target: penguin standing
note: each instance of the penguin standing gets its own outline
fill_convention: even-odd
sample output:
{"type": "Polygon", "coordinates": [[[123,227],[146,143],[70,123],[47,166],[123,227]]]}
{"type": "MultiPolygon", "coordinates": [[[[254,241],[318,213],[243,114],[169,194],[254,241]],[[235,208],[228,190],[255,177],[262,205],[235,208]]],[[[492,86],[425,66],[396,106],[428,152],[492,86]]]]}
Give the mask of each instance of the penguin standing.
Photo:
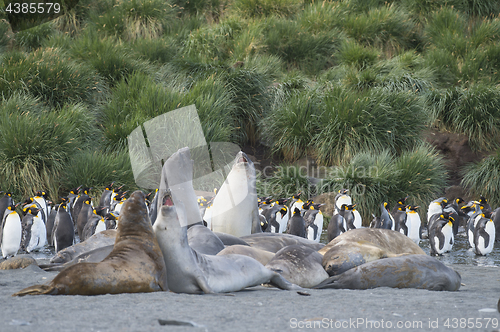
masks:
{"type": "Polygon", "coordinates": [[[413,206],[409,205],[406,210],[406,225],[408,229],[408,233],[407,236],[417,244],[419,244],[420,240],[420,236],[421,222],[420,218],[416,210],[420,207],[418,206],[413,206]]]}
{"type": "Polygon", "coordinates": [[[52,237],[56,253],[65,248],[70,246],[74,244],[75,229],[69,213],[67,212],[66,207],[66,202],[63,201],[57,208],[57,213],[55,219],[52,237]]]}
{"type": "Polygon", "coordinates": [[[320,208],[324,204],[314,204],[309,207],[309,210],[305,211],[304,217],[306,229],[308,239],[319,243],[320,239],[323,229],[323,215],[320,208]]]}
{"type": "Polygon", "coordinates": [[[280,225],[277,220],[276,217],[281,208],[279,205],[274,205],[272,206],[267,208],[262,211],[261,216],[264,216],[265,220],[261,226],[263,227],[262,231],[267,232],[278,233],[279,229],[280,229],[280,225]]]}
{"type": "Polygon", "coordinates": [[[67,196],[68,202],[67,200],[66,209],[67,211],[70,215],[73,221],[74,219],[74,205],[79,195],[78,195],[80,190],[82,186],[81,186],[71,189],[70,190],[68,195],[67,196]]]}
{"type": "Polygon", "coordinates": [[[495,239],[496,232],[494,223],[491,218],[491,212],[480,214],[480,218],[474,230],[474,252],[478,255],[485,255],[489,254],[493,250],[495,239]]]}
{"type": "Polygon", "coordinates": [[[460,209],[458,205],[463,202],[462,198],[458,197],[450,203],[446,204],[444,208],[443,207],[443,212],[449,214],[450,217],[452,221],[453,231],[454,236],[458,235],[458,231],[460,220],[460,209]]]}
{"type": "Polygon", "coordinates": [[[46,234],[47,242],[49,246],[53,246],[53,241],[52,236],[55,219],[57,212],[57,206],[53,206],[49,214],[47,221],[45,225],[46,229],[46,234]]]}
{"type": "Polygon", "coordinates": [[[429,230],[432,226],[430,222],[431,217],[436,214],[441,215],[444,207],[447,202],[447,201],[446,197],[441,197],[439,198],[434,200],[429,203],[429,205],[427,213],[427,224],[429,228],[429,230]]]}
{"type": "Polygon", "coordinates": [[[354,223],[355,228],[362,228],[362,220],[361,216],[359,212],[355,207],[358,204],[354,204],[353,206],[352,204],[352,211],[354,218],[353,225],[354,223]]]}
{"type": "Polygon", "coordinates": [[[41,209],[42,219],[44,223],[46,223],[49,213],[50,210],[47,198],[47,194],[43,191],[38,191],[36,192],[34,197],[33,198],[39,205],[41,209]]]}
{"type": "Polygon", "coordinates": [[[106,230],[105,218],[100,215],[96,213],[96,209],[95,208],[92,214],[89,218],[82,231],[80,238],[80,242],[83,242],[91,236],[104,230],[106,230]]]}
{"type": "Polygon", "coordinates": [[[374,228],[378,228],[389,229],[394,230],[394,221],[389,211],[389,206],[387,202],[383,202],[380,206],[381,212],[381,216],[378,218],[373,219],[378,221],[376,222],[375,222],[373,226],[374,228]]]}
{"type": "Polygon", "coordinates": [[[111,204],[110,211],[116,213],[120,213],[120,211],[124,202],[125,202],[126,198],[125,198],[127,191],[122,191],[116,194],[113,198],[113,200],[111,204]]]}
{"type": "Polygon", "coordinates": [[[111,212],[104,217],[106,230],[111,229],[116,229],[116,220],[118,219],[118,215],[111,212]]]}
{"type": "Polygon", "coordinates": [[[22,220],[22,234],[21,249],[29,253],[33,251],[42,249],[47,243],[47,233],[45,225],[41,219],[37,215],[39,211],[35,206],[30,206],[27,210],[22,220]]]}
{"type": "Polygon", "coordinates": [[[106,215],[109,211],[109,209],[111,205],[111,197],[113,193],[113,188],[114,182],[112,182],[112,183],[106,186],[105,189],[101,195],[99,203],[99,207],[100,207],[104,208],[100,210],[105,214],[102,215],[106,215]]]}
{"type": "Polygon", "coordinates": [[[89,193],[92,188],[86,187],[82,189],[82,194],[77,197],[74,202],[73,207],[71,214],[73,220],[74,228],[77,229],[79,214],[80,216],[80,211],[85,201],[90,198],[89,193]]]}
{"type": "Polygon", "coordinates": [[[354,209],[353,205],[342,204],[340,208],[339,213],[343,218],[344,219],[344,223],[343,228],[347,231],[354,229],[356,229],[356,227],[354,224],[354,215],[352,212],[353,208],[354,209]]]}
{"type": "Polygon", "coordinates": [[[334,214],[330,220],[330,221],[327,228],[327,234],[328,242],[329,242],[338,236],[346,231],[344,227],[345,221],[342,215],[340,214],[334,214]]]}
{"type": "Polygon", "coordinates": [[[430,255],[441,255],[446,252],[447,252],[447,248],[446,244],[450,242],[450,236],[453,236],[451,222],[446,214],[433,214],[432,217],[433,220],[429,229],[429,237],[430,251],[430,255]]]}
{"type": "Polygon", "coordinates": [[[294,211],[295,206],[294,205],[299,199],[300,201],[301,192],[298,193],[293,195],[289,201],[288,208],[288,219],[290,219],[291,218],[294,211]]]}
{"type": "Polygon", "coordinates": [[[306,234],[305,223],[304,219],[301,214],[300,209],[296,207],[294,210],[293,214],[289,221],[287,229],[287,233],[301,237],[306,238],[306,234]]]}
{"type": "Polygon", "coordinates": [[[394,230],[403,234],[408,235],[408,228],[406,224],[406,217],[407,219],[406,210],[406,206],[399,204],[400,200],[397,205],[396,207],[396,211],[392,213],[394,220],[395,223],[394,230]]]}
{"type": "Polygon", "coordinates": [[[481,216],[484,212],[483,213],[484,206],[478,202],[472,205],[472,208],[474,208],[474,212],[472,214],[469,218],[467,225],[468,234],[468,238],[470,246],[473,248],[475,247],[474,242],[474,230],[477,224],[481,218],[481,216]]]}
{"type": "Polygon", "coordinates": [[[78,214],[77,229],[77,233],[80,238],[81,242],[82,233],[83,235],[83,230],[93,213],[93,209],[91,203],[91,199],[89,196],[82,204],[79,215],[78,214]]]}
{"type": "Polygon", "coordinates": [[[399,211],[405,211],[406,207],[406,201],[409,197],[409,195],[407,195],[407,196],[403,198],[398,200],[395,205],[391,213],[395,220],[396,219],[396,215],[398,212],[399,211]]]}
{"type": "Polygon", "coordinates": [[[22,228],[21,219],[19,215],[15,210],[16,206],[12,204],[13,205],[8,206],[4,213],[1,230],[0,245],[3,257],[16,256],[20,248],[22,236],[22,228]]]}

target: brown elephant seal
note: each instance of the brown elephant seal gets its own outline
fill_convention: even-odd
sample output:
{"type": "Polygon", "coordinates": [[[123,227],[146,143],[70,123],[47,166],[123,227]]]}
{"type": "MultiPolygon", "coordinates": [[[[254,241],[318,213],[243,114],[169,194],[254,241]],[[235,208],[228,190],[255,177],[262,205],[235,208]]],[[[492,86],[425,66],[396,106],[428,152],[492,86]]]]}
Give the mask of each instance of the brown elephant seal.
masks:
{"type": "Polygon", "coordinates": [[[398,232],[386,229],[372,228],[363,228],[361,229],[354,229],[344,233],[335,238],[318,252],[323,255],[323,267],[330,276],[340,274],[350,269],[365,263],[384,258],[396,257],[401,255],[414,254],[426,254],[421,248],[405,235],[398,232]]]}
{"type": "Polygon", "coordinates": [[[275,233],[257,233],[246,236],[242,236],[241,239],[243,240],[251,246],[264,250],[276,253],[281,249],[287,246],[292,245],[303,245],[311,248],[314,250],[319,250],[325,246],[324,244],[320,243],[304,238],[289,234],[275,233]]]}
{"type": "Polygon", "coordinates": [[[240,255],[232,255],[216,256],[200,254],[190,248],[187,239],[187,228],[182,205],[174,206],[172,199],[168,196],[161,199],[166,203],[158,212],[157,220],[154,225],[154,230],[159,244],[163,253],[167,270],[167,278],[170,290],[179,293],[197,294],[202,293],[214,293],[238,291],[248,287],[256,286],[266,282],[282,289],[302,289],[290,283],[278,274],[268,269],[251,257],[240,255]]]}
{"type": "Polygon", "coordinates": [[[37,263],[35,259],[29,255],[16,255],[16,256],[9,258],[5,260],[0,263],[0,270],[21,269],[22,269],[32,264],[37,265],[37,263]]]}
{"type": "Polygon", "coordinates": [[[351,269],[339,275],[328,278],[320,284],[315,287],[321,289],[327,288],[342,289],[369,289],[379,287],[404,288],[411,288],[424,289],[438,291],[444,290],[449,291],[455,291],[459,289],[461,285],[461,277],[459,273],[445,265],[433,257],[425,255],[416,255],[413,254],[409,255],[382,259],[366,263],[351,269]]]}
{"type": "Polygon", "coordinates": [[[290,245],[278,251],[271,260],[267,263],[266,267],[276,272],[277,272],[287,280],[302,287],[309,288],[313,287],[319,284],[329,277],[328,273],[324,269],[322,265],[322,255],[311,248],[301,245],[290,245]]]}
{"type": "Polygon", "coordinates": [[[119,219],[116,238],[113,250],[101,263],[79,263],[64,269],[49,284],[31,286],[14,294],[13,296],[36,295],[40,294],[57,295],[61,294],[70,295],[90,295],[147,292],[167,290],[167,274],[161,250],[156,240],[148,215],[145,200],[145,195],[140,191],[135,191],[123,205],[119,219]]]}
{"type": "Polygon", "coordinates": [[[93,235],[83,242],[78,243],[66,248],[59,251],[54,256],[50,261],[50,263],[57,264],[61,264],[72,261],[77,257],[86,252],[88,252],[100,247],[104,247],[106,246],[113,245],[115,242],[117,231],[116,229],[110,229],[98,233],[93,235]]]}
{"type": "Polygon", "coordinates": [[[237,245],[232,245],[227,247],[218,253],[217,255],[223,255],[236,254],[248,256],[253,258],[260,262],[262,265],[266,265],[275,255],[275,253],[271,252],[245,245],[235,244],[237,245]]]}

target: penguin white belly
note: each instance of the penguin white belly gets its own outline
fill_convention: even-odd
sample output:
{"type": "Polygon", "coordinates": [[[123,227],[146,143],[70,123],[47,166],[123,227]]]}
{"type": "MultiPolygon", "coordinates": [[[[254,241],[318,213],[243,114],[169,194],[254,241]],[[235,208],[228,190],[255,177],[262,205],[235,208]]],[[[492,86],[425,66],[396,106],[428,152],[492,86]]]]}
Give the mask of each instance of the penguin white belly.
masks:
{"type": "Polygon", "coordinates": [[[312,227],[308,227],[308,232],[307,237],[308,239],[319,243],[320,241],[321,234],[323,230],[323,216],[320,210],[316,216],[314,223],[317,227],[317,232],[315,237],[314,230],[312,227]]]}
{"type": "Polygon", "coordinates": [[[118,203],[115,207],[114,212],[118,213],[119,214],[123,205],[123,202],[125,201],[122,201],[118,203]]]}
{"type": "Polygon", "coordinates": [[[435,214],[440,213],[442,213],[442,207],[440,203],[431,202],[428,209],[427,216],[427,222],[429,222],[431,217],[435,214]]]}
{"type": "Polygon", "coordinates": [[[488,232],[489,238],[490,236],[489,242],[487,248],[485,245],[485,241],[483,237],[481,236],[478,237],[477,249],[478,249],[481,255],[485,255],[489,254],[493,250],[495,239],[495,227],[493,222],[489,221],[490,222],[487,222],[484,229],[487,234],[488,232]]]}
{"type": "Polygon", "coordinates": [[[288,224],[288,220],[289,218],[287,213],[282,217],[281,213],[278,213],[276,217],[276,219],[280,226],[279,229],[279,233],[284,233],[286,230],[288,224]]]}
{"type": "Polygon", "coordinates": [[[26,250],[29,252],[42,249],[47,243],[46,229],[45,225],[41,219],[36,215],[33,219],[33,224],[31,228],[31,235],[30,242],[26,250]]]}
{"type": "Polygon", "coordinates": [[[417,244],[420,242],[420,229],[421,223],[419,215],[415,212],[410,212],[408,213],[407,214],[407,219],[406,223],[408,230],[408,237],[412,240],[417,244]]]}
{"type": "Polygon", "coordinates": [[[389,229],[394,230],[395,230],[395,221],[392,215],[389,213],[389,216],[392,222],[391,228],[389,229]]]}
{"type": "Polygon", "coordinates": [[[260,224],[260,220],[258,210],[258,200],[255,185],[255,170],[252,166],[247,168],[244,164],[249,163],[235,163],[213,201],[211,222],[213,231],[224,233],[239,237],[251,234],[253,225],[260,224]]]}
{"type": "Polygon", "coordinates": [[[442,232],[444,236],[444,244],[443,251],[446,252],[450,252],[452,248],[454,241],[453,229],[450,221],[449,223],[448,223],[442,227],[442,232]]]}
{"type": "Polygon", "coordinates": [[[97,224],[94,234],[96,234],[105,230],[106,230],[106,226],[104,221],[102,218],[97,224]]]}
{"type": "Polygon", "coordinates": [[[354,218],[354,223],[353,221],[354,226],[358,229],[358,228],[362,228],[362,221],[360,213],[357,210],[353,210],[354,218]]]}
{"type": "Polygon", "coordinates": [[[20,216],[16,212],[12,212],[6,216],[6,217],[3,229],[2,241],[1,248],[2,254],[4,258],[11,255],[15,256],[20,248],[22,236],[22,226],[20,216]]]}
{"type": "Polygon", "coordinates": [[[434,237],[435,250],[437,254],[441,255],[442,254],[445,252],[445,247],[444,245],[441,249],[441,244],[439,239],[436,235],[436,237],[434,237]]]}
{"type": "MultiPolygon", "coordinates": [[[[474,232],[472,231],[467,227],[468,231],[468,238],[470,246],[473,248],[475,247],[474,240],[474,232]]],[[[475,217],[473,223],[473,228],[475,229],[477,226],[478,221],[481,219],[481,215],[479,215],[475,217]]]]}

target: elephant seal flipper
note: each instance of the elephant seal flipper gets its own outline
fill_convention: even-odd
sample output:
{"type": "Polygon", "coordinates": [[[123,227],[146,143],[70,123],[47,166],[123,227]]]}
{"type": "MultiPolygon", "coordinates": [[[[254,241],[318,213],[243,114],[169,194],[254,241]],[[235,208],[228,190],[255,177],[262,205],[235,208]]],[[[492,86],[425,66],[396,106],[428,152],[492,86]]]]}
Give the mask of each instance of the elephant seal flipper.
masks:
{"type": "Polygon", "coordinates": [[[144,194],[140,191],[135,191],[125,202],[120,214],[116,238],[113,250],[101,263],[80,263],[64,268],[49,284],[31,286],[16,293],[12,296],[36,295],[45,294],[56,295],[60,294],[69,295],[91,295],[129,293],[162,291],[168,290],[166,269],[161,250],[156,240],[147,212],[144,194]]]}

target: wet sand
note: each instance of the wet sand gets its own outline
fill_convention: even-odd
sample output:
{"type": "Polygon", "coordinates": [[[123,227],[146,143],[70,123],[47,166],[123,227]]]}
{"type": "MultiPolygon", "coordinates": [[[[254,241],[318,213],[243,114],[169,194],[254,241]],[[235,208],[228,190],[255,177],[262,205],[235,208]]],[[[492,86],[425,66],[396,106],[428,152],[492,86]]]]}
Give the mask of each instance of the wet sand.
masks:
{"type": "Polygon", "coordinates": [[[497,302],[500,296],[500,268],[455,264],[450,266],[461,274],[463,286],[457,292],[441,292],[424,290],[380,288],[368,290],[309,290],[310,296],[303,296],[294,291],[285,291],[261,286],[238,292],[224,295],[190,295],[167,292],[90,296],[37,296],[11,297],[13,293],[31,285],[45,283],[53,279],[58,272],[46,272],[33,265],[22,270],[0,270],[0,331],[49,331],[54,332],[73,331],[290,331],[328,330],[349,331],[492,331],[500,330],[500,315],[497,310],[497,302]]]}

